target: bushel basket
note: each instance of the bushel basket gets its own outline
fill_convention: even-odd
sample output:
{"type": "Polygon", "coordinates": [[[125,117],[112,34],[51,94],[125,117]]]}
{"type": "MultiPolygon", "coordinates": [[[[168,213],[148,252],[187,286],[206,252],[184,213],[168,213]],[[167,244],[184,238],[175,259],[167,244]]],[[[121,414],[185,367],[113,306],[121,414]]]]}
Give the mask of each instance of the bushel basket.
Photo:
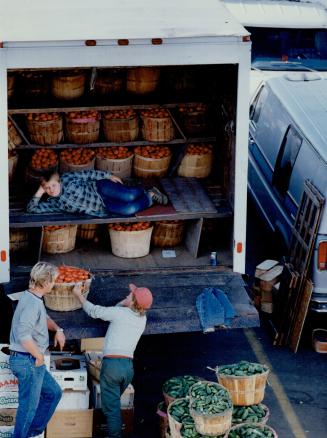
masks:
{"type": "Polygon", "coordinates": [[[72,251],[75,247],[76,238],[77,230],[77,225],[71,224],[73,225],[68,225],[63,228],[55,229],[49,229],[45,228],[43,232],[42,250],[47,253],[53,254],[62,253],[66,253],[72,251]]]}
{"type": "Polygon", "coordinates": [[[113,229],[109,229],[110,240],[111,242],[112,253],[116,256],[124,258],[134,258],[143,257],[149,254],[150,250],[151,235],[152,233],[153,227],[150,227],[144,230],[130,231],[118,231],[113,229]]]}
{"type": "Polygon", "coordinates": [[[60,173],[71,172],[77,172],[85,170],[93,170],[95,166],[95,156],[93,159],[88,162],[84,164],[76,164],[70,163],[66,161],[62,158],[60,158],[60,173]]]}
{"type": "Polygon", "coordinates": [[[72,290],[76,284],[82,284],[82,295],[87,298],[90,288],[92,278],[79,282],[65,283],[56,283],[51,292],[45,295],[44,294],[44,299],[46,307],[52,310],[59,311],[71,311],[76,310],[82,308],[82,305],[78,299],[73,295],[72,290]]]}
{"type": "Polygon", "coordinates": [[[138,154],[135,154],[133,168],[135,176],[142,178],[158,177],[162,177],[166,175],[168,170],[171,158],[171,155],[160,158],[152,158],[144,157],[138,154]]]}
{"type": "Polygon", "coordinates": [[[233,405],[238,406],[248,406],[261,403],[264,398],[265,388],[269,372],[269,368],[265,366],[261,366],[264,368],[264,372],[257,374],[240,376],[236,375],[228,375],[224,374],[219,371],[222,367],[218,367],[216,373],[218,382],[228,390],[232,399],[233,405]]]}
{"type": "Polygon", "coordinates": [[[43,121],[31,120],[26,121],[28,131],[31,141],[39,145],[51,145],[55,144],[60,143],[63,138],[63,121],[61,116],[60,118],[52,120],[43,121]]]}
{"type": "MultiPolygon", "coordinates": [[[[240,429],[248,428],[249,430],[248,435],[245,436],[253,437],[262,436],[254,431],[261,431],[265,430],[266,431],[270,434],[270,438],[278,438],[278,435],[275,430],[271,427],[266,425],[247,423],[246,422],[238,425],[233,426],[229,431],[227,431],[223,438],[229,438],[233,436],[233,433],[237,433],[240,429]],[[250,432],[252,429],[253,433],[251,434],[250,432]]],[[[236,435],[234,436],[239,436],[240,435],[236,435]]]]}
{"type": "Polygon", "coordinates": [[[137,116],[129,119],[109,119],[103,118],[103,131],[105,138],[108,142],[128,142],[136,140],[138,136],[139,130],[139,124],[137,116]]]}
{"type": "Polygon", "coordinates": [[[184,177],[188,177],[203,178],[208,177],[211,172],[213,159],[213,154],[211,152],[204,154],[200,155],[188,154],[184,155],[180,164],[178,168],[178,175],[184,177]]]}
{"type": "Polygon", "coordinates": [[[130,155],[129,157],[120,159],[114,159],[101,157],[97,156],[96,159],[96,170],[108,171],[117,176],[121,178],[127,178],[131,176],[133,159],[134,155],[130,155]]]}
{"type": "Polygon", "coordinates": [[[174,128],[173,123],[170,117],[156,117],[142,116],[142,124],[143,122],[142,130],[142,134],[144,139],[148,141],[161,142],[166,142],[171,141],[174,137],[174,128]]]}
{"type": "Polygon", "coordinates": [[[152,241],[154,246],[163,248],[166,247],[173,247],[178,245],[182,243],[183,238],[184,228],[184,221],[157,221],[155,225],[152,237],[152,241]]]}
{"type": "Polygon", "coordinates": [[[65,127],[66,125],[66,141],[77,144],[84,144],[93,143],[97,141],[99,136],[100,120],[98,119],[90,119],[86,118],[76,119],[72,119],[66,118],[65,127]]]}
{"type": "Polygon", "coordinates": [[[138,67],[129,69],[127,73],[127,91],[134,94],[146,94],[155,91],[158,85],[160,74],[160,69],[151,67],[138,67]]]}
{"type": "Polygon", "coordinates": [[[85,88],[86,76],[84,73],[65,73],[59,74],[53,77],[51,85],[51,91],[52,95],[58,99],[67,100],[72,100],[81,97],[84,93],[85,88]]]}

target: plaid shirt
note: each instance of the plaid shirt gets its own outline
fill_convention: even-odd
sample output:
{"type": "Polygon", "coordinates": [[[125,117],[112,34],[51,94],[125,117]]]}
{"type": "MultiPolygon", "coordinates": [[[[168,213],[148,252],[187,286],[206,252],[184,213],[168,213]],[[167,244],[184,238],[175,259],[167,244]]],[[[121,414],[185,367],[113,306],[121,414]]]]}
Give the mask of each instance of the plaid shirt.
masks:
{"type": "Polygon", "coordinates": [[[60,178],[61,190],[60,195],[56,197],[48,197],[47,200],[40,202],[40,198],[34,197],[30,200],[27,206],[28,213],[45,213],[58,212],[83,213],[101,217],[107,214],[103,201],[97,191],[96,181],[107,178],[111,172],[92,170],[85,170],[78,172],[64,173],[60,178]]]}

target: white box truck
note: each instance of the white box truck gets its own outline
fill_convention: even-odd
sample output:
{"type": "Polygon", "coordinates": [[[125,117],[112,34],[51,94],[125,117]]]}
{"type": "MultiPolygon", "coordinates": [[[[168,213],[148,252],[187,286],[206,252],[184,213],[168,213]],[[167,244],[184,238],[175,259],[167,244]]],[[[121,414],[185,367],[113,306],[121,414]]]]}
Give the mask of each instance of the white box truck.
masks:
{"type": "MultiPolygon", "coordinates": [[[[248,105],[251,42],[248,33],[217,0],[160,1],[139,0],[134,2],[97,0],[90,3],[84,0],[28,1],[1,1],[0,34],[0,111],[1,125],[6,127],[8,116],[22,135],[23,141],[15,150],[18,160],[16,173],[9,186],[7,153],[8,133],[6,129],[0,130],[0,142],[3,158],[0,162],[0,280],[4,285],[5,294],[26,287],[30,267],[39,259],[89,268],[94,276],[89,299],[97,304],[110,305],[126,294],[128,282],[146,285],[154,291],[155,303],[150,313],[147,333],[161,333],[201,330],[195,304],[196,296],[206,287],[219,287],[227,293],[235,309],[234,327],[258,326],[258,316],[247,295],[241,275],[245,268],[246,237],[248,105]],[[159,106],[168,110],[174,123],[174,138],[164,143],[171,151],[173,156],[168,174],[158,182],[169,197],[170,206],[130,217],[93,217],[80,214],[30,214],[25,211],[29,197],[28,180],[23,176],[34,151],[44,148],[29,136],[26,121],[29,115],[72,112],[90,109],[101,112],[130,108],[137,112],[159,106]],[[79,241],[74,250],[65,254],[48,254],[42,251],[42,234],[44,226],[71,224],[96,224],[102,228],[110,223],[174,221],[182,221],[185,226],[184,241],[176,248],[152,248],[148,256],[135,259],[124,259],[112,255],[104,237],[97,243],[79,241]],[[128,93],[125,88],[118,94],[99,99],[89,85],[82,98],[70,101],[57,100],[49,93],[43,96],[29,92],[29,79],[51,78],[59,73],[78,69],[87,75],[88,84],[93,84],[97,74],[105,72],[121,74],[124,79],[130,70],[139,67],[151,67],[160,71],[159,87],[147,94],[128,93]],[[214,158],[211,172],[206,179],[180,177],[177,171],[181,158],[190,144],[211,145],[214,158]],[[180,106],[193,107],[201,103],[207,108],[204,132],[188,131],[179,111],[180,106]],[[9,252],[9,235],[17,230],[28,233],[28,251],[17,256],[15,252],[9,252]],[[217,252],[218,266],[210,266],[210,253],[213,249],[217,252]],[[7,87],[14,76],[14,94],[8,99],[7,87]]],[[[70,338],[102,336],[106,326],[77,311],[72,319],[69,312],[58,312],[56,317],[70,338]]],[[[64,139],[60,143],[45,146],[59,154],[64,149],[81,147],[64,139]]],[[[140,135],[135,141],[119,144],[128,147],[144,147],[154,144],[140,135]]],[[[90,148],[111,147],[116,144],[100,137],[98,141],[82,146],[90,148]]]]}

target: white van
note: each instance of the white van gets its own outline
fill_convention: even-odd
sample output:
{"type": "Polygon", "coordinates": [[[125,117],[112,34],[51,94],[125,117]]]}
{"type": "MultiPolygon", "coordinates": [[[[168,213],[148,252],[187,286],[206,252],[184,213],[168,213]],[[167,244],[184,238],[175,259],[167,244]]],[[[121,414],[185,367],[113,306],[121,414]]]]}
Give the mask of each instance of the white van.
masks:
{"type": "Polygon", "coordinates": [[[224,4],[235,17],[251,33],[252,49],[252,66],[250,92],[251,97],[259,85],[265,79],[279,75],[286,71],[304,71],[313,70],[318,71],[324,76],[327,69],[327,1],[325,6],[318,1],[262,0],[224,0],[224,4]]]}
{"type": "MultiPolygon", "coordinates": [[[[259,89],[250,106],[249,172],[248,177],[249,192],[262,215],[269,226],[287,246],[290,241],[291,231],[303,189],[305,180],[309,179],[325,198],[327,198],[327,79],[322,79],[315,73],[296,73],[292,72],[266,81],[259,89]]],[[[324,208],[317,238],[315,244],[312,262],[312,279],[314,283],[314,290],[311,308],[318,312],[327,312],[327,207],[324,208]]]]}

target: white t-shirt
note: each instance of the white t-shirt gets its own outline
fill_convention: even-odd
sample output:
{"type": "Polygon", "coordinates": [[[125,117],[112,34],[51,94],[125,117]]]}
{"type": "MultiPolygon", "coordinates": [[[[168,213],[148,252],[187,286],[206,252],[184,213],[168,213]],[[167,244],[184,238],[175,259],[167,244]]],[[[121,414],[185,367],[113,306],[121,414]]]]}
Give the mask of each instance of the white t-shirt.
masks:
{"type": "Polygon", "coordinates": [[[86,301],[83,308],[86,313],[93,318],[99,318],[110,323],[105,338],[103,350],[103,355],[119,355],[133,358],[134,351],[141,336],[145,329],[146,323],[146,315],[141,316],[129,308],[120,306],[108,307],[94,305],[88,301],[86,301]]]}

